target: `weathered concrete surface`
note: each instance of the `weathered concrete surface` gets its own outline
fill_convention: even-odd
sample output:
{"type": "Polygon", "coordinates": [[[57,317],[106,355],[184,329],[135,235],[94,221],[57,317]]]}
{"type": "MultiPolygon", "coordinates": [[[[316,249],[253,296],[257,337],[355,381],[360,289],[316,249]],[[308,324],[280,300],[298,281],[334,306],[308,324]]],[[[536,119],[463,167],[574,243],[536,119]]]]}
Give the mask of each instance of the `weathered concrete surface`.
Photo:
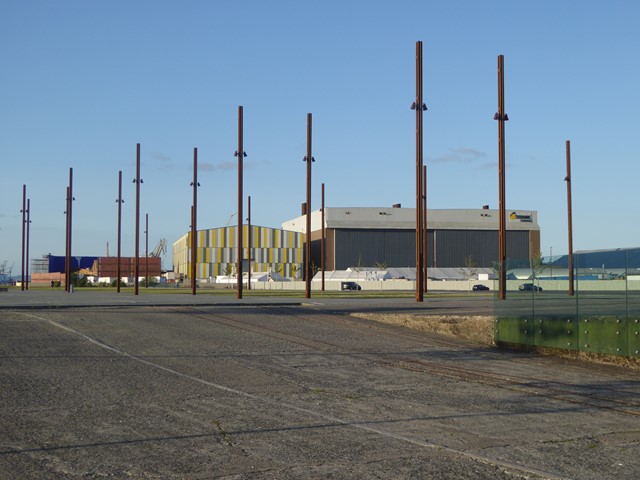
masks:
{"type": "Polygon", "coordinates": [[[0,478],[265,478],[364,478],[505,479],[522,478],[637,479],[640,468],[640,379],[637,371],[544,357],[498,352],[446,337],[360,319],[336,312],[352,308],[318,301],[312,306],[154,306],[0,311],[0,478]]]}

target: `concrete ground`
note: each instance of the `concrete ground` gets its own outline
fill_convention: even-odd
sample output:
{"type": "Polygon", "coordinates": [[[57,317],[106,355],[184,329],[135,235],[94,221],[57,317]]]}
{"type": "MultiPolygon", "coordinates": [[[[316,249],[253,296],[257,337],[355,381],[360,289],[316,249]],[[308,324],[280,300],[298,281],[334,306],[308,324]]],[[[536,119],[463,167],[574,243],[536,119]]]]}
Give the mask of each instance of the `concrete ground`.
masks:
{"type": "Polygon", "coordinates": [[[355,312],[485,312],[492,302],[484,297],[436,300],[417,305],[411,299],[315,299],[302,305],[300,299],[270,298],[208,298],[198,295],[119,297],[114,294],[42,292],[0,293],[0,454],[0,478],[287,479],[299,478],[516,479],[524,478],[637,479],[640,466],[640,374],[635,370],[496,350],[451,338],[349,316],[355,312]]]}

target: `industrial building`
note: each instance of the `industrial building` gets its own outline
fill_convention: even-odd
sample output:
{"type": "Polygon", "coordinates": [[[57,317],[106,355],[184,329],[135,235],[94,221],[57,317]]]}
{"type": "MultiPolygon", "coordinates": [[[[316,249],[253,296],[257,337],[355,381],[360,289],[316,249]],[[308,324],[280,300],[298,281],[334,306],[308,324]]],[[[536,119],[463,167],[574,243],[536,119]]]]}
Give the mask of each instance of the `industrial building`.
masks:
{"type": "MultiPolygon", "coordinates": [[[[250,266],[252,272],[272,272],[280,277],[302,277],[304,262],[304,235],[298,232],[259,226],[243,225],[243,271],[247,272],[250,266]]],[[[196,267],[196,279],[212,279],[218,276],[235,274],[237,258],[237,226],[197,230],[196,267]]],[[[173,267],[176,280],[191,277],[191,231],[176,241],[173,245],[173,267]]]]}
{"type": "MultiPolygon", "coordinates": [[[[399,205],[389,208],[350,207],[346,208],[325,208],[324,214],[326,271],[341,270],[356,266],[415,267],[415,234],[416,216],[414,208],[403,208],[399,205]]],[[[457,209],[427,210],[427,266],[433,268],[463,267],[472,262],[478,267],[494,267],[498,259],[498,243],[499,211],[487,208],[477,209],[457,209]]],[[[537,212],[526,210],[507,210],[506,230],[507,258],[526,262],[540,252],[540,230],[537,220],[537,212]]],[[[321,264],[322,211],[316,210],[311,213],[311,259],[317,266],[321,264]]],[[[306,234],[306,215],[282,223],[283,229],[306,234]]]]}
{"type": "MultiPolygon", "coordinates": [[[[636,269],[640,268],[640,248],[622,248],[584,251],[578,251],[574,253],[574,268],[578,268],[585,269],[589,268],[616,269],[636,269]]],[[[561,255],[553,258],[549,266],[556,267],[568,267],[568,255],[561,255]]]]}

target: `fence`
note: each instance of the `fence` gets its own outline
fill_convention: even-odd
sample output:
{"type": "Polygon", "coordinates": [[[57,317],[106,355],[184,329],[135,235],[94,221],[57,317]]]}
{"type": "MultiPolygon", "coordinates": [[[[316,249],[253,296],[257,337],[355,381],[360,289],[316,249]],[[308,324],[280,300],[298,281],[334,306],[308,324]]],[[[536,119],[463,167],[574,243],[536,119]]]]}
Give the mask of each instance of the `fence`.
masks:
{"type": "MultiPolygon", "coordinates": [[[[589,265],[587,259],[576,257],[574,272],[574,296],[568,294],[568,280],[549,278],[548,268],[530,268],[530,278],[525,279],[524,269],[518,269],[523,278],[516,282],[510,280],[509,284],[530,285],[523,290],[507,290],[506,300],[494,300],[495,330],[496,345],[536,348],[540,347],[593,353],[640,357],[640,282],[637,276],[638,266],[630,262],[624,251],[618,251],[620,257],[608,267],[602,265],[596,268],[589,265]]],[[[560,277],[564,273],[561,266],[555,266],[556,271],[560,277]]]]}

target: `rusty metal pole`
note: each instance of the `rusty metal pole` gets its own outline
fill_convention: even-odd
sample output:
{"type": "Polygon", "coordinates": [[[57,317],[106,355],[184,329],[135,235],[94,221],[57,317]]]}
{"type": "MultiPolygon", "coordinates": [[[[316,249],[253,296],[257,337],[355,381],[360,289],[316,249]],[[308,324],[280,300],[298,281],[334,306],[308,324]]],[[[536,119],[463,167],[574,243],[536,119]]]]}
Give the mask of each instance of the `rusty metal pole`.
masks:
{"type": "Polygon", "coordinates": [[[574,278],[573,255],[573,243],[572,220],[572,203],[571,180],[571,164],[570,141],[566,140],[566,175],[565,179],[567,186],[567,208],[568,212],[567,216],[568,222],[568,267],[569,285],[568,296],[574,296],[574,278]]]}
{"type": "Polygon", "coordinates": [[[243,106],[238,106],[238,148],[236,152],[238,159],[238,203],[237,216],[238,220],[237,237],[237,298],[242,299],[243,281],[243,271],[242,267],[243,257],[243,161],[245,153],[243,149],[243,106]]]}
{"type": "Polygon", "coordinates": [[[25,267],[25,277],[26,281],[25,290],[29,290],[29,255],[30,233],[30,199],[27,199],[26,235],[26,244],[25,267]]]}
{"type": "Polygon", "coordinates": [[[305,247],[305,298],[311,298],[311,267],[310,269],[311,257],[311,181],[313,157],[312,156],[312,113],[307,113],[307,153],[304,160],[307,162],[306,175],[306,224],[305,247]]]}
{"type": "Polygon", "coordinates": [[[422,119],[423,115],[422,80],[422,41],[416,41],[416,99],[415,103],[416,117],[416,294],[415,298],[418,303],[424,300],[423,246],[422,238],[423,234],[422,195],[422,171],[423,163],[422,140],[423,130],[422,119]]]}
{"type": "Polygon", "coordinates": [[[247,271],[248,277],[247,290],[251,290],[251,257],[252,249],[251,251],[252,239],[251,212],[251,196],[248,196],[248,215],[247,220],[248,224],[247,241],[247,251],[248,267],[247,271]]]}
{"type": "Polygon", "coordinates": [[[73,168],[70,167],[69,172],[68,206],[68,272],[68,276],[66,277],[67,289],[68,292],[71,292],[71,284],[72,262],[72,217],[73,203],[74,199],[73,196],[73,168]]]}
{"type": "Polygon", "coordinates": [[[502,300],[506,299],[506,216],[505,193],[505,127],[504,122],[509,119],[504,110],[504,55],[498,55],[498,111],[494,117],[498,122],[499,165],[499,258],[498,299],[502,300]]]}
{"type": "Polygon", "coordinates": [[[148,220],[149,216],[146,212],[145,219],[145,274],[145,288],[148,288],[149,279],[148,268],[148,258],[149,260],[148,251],[148,247],[149,225],[148,220]]]}
{"type": "Polygon", "coordinates": [[[25,238],[26,230],[25,232],[26,224],[26,185],[23,185],[23,204],[21,212],[22,214],[22,242],[21,265],[21,291],[25,291],[25,238]]]}
{"type": "Polygon", "coordinates": [[[422,196],[423,202],[422,206],[423,212],[423,248],[422,246],[423,254],[423,269],[424,275],[423,279],[424,285],[424,289],[425,295],[428,290],[427,285],[428,275],[428,251],[427,247],[428,243],[427,241],[428,237],[427,232],[427,217],[428,219],[427,210],[427,169],[426,165],[423,165],[422,188],[423,191],[422,196]]]}
{"type": "Polygon", "coordinates": [[[137,143],[136,148],[136,177],[134,181],[136,185],[136,204],[135,227],[135,249],[134,272],[134,295],[138,295],[139,291],[139,235],[140,213],[140,185],[141,181],[140,176],[140,143],[137,143]]]}
{"type": "MultiPolygon", "coordinates": [[[[194,221],[194,206],[192,205],[190,209],[190,226],[189,224],[190,231],[188,235],[188,245],[191,250],[190,251],[188,266],[187,271],[188,269],[188,275],[191,280],[193,276],[193,254],[195,242],[193,229],[194,221]]],[[[193,295],[193,290],[194,286],[193,282],[191,281],[192,293],[193,295]]]]}
{"type": "Polygon", "coordinates": [[[191,231],[191,271],[190,271],[192,295],[196,295],[197,258],[197,250],[198,246],[197,235],[197,189],[198,185],[197,172],[197,148],[194,148],[193,155],[193,180],[192,184],[193,188],[193,203],[192,208],[191,231]]]}
{"type": "Polygon", "coordinates": [[[69,265],[70,261],[69,234],[69,228],[70,190],[68,185],[66,191],[66,205],[65,214],[66,218],[65,235],[65,272],[64,270],[65,278],[65,292],[69,292],[69,265]]]}
{"type": "Polygon", "coordinates": [[[117,272],[116,287],[117,293],[120,293],[121,285],[121,213],[123,200],[122,199],[122,172],[120,169],[118,176],[118,197],[117,201],[118,205],[118,213],[117,244],[117,272]]]}
{"type": "Polygon", "coordinates": [[[325,292],[325,262],[326,258],[325,243],[326,240],[325,237],[325,185],[323,182],[321,185],[321,243],[321,275],[322,281],[321,286],[321,290],[325,292]]]}

